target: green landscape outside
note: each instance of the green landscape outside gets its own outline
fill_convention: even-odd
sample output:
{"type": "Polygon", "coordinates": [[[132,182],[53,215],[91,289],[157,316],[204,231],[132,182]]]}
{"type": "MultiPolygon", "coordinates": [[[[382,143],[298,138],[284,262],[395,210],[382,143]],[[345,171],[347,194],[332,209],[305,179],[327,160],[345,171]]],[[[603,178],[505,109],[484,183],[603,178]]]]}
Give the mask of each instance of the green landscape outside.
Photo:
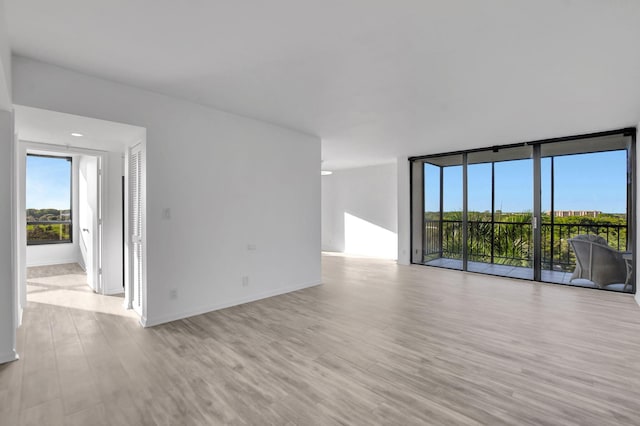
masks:
{"type": "Polygon", "coordinates": [[[44,209],[27,209],[27,241],[32,243],[42,242],[71,241],[71,233],[70,210],[44,209]]]}
{"type": "MultiPolygon", "coordinates": [[[[532,268],[533,260],[533,234],[531,213],[506,213],[496,212],[492,221],[491,212],[468,212],[467,245],[468,257],[470,261],[485,262],[532,268]]],[[[575,268],[575,256],[567,240],[581,234],[599,235],[604,238],[610,246],[620,251],[625,251],[627,246],[627,227],[625,214],[615,214],[599,213],[592,216],[576,216],[554,217],[552,222],[550,214],[545,212],[542,217],[541,233],[542,269],[570,272],[575,268]]],[[[462,212],[443,212],[441,226],[439,212],[425,212],[425,262],[441,257],[452,259],[462,259],[462,212]],[[440,241],[442,237],[442,252],[440,252],[440,241]]]]}
{"type": "Polygon", "coordinates": [[[27,159],[26,188],[26,220],[27,244],[40,244],[64,242],[71,242],[72,238],[71,209],[71,157],[54,157],[28,154],[27,159]]]}

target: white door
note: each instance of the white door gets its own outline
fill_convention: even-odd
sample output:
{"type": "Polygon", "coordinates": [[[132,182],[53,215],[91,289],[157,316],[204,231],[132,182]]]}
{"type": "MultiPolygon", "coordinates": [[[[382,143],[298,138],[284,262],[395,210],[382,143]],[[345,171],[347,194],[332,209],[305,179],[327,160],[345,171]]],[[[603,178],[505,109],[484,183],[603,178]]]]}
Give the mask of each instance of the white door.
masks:
{"type": "Polygon", "coordinates": [[[78,193],[79,209],[78,213],[79,237],[79,245],[82,258],[87,275],[87,280],[90,287],[97,292],[101,292],[101,271],[99,247],[99,243],[101,236],[99,194],[100,185],[99,166],[99,158],[91,156],[83,156],[79,156],[79,172],[78,193]]]}
{"type": "Polygon", "coordinates": [[[131,148],[129,158],[129,219],[129,224],[130,258],[130,272],[131,296],[132,308],[140,315],[142,315],[142,296],[143,274],[143,208],[142,200],[143,182],[143,172],[144,162],[143,162],[141,145],[137,145],[131,148]]]}

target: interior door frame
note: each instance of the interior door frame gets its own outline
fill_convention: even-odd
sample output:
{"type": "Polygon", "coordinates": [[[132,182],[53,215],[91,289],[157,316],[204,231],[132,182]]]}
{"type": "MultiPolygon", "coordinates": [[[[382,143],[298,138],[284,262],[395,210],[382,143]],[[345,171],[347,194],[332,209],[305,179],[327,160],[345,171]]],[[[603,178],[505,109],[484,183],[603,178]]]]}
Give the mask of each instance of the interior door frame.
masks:
{"type": "MultiPolygon", "coordinates": [[[[19,309],[22,310],[26,304],[26,247],[26,232],[20,224],[26,223],[26,156],[30,153],[36,154],[74,156],[84,155],[97,157],[99,174],[104,178],[107,159],[107,153],[103,151],[52,144],[21,140],[18,142],[17,157],[17,193],[18,197],[17,208],[18,221],[16,225],[19,251],[17,266],[20,272],[19,293],[21,297],[19,309]]],[[[98,267],[94,269],[94,279],[98,286],[98,293],[103,294],[105,290],[103,284],[101,262],[103,253],[102,224],[102,207],[104,203],[104,190],[99,184],[97,189],[98,209],[97,216],[98,231],[92,240],[98,263],[98,267]]],[[[76,223],[73,228],[78,228],[76,223]]]]}

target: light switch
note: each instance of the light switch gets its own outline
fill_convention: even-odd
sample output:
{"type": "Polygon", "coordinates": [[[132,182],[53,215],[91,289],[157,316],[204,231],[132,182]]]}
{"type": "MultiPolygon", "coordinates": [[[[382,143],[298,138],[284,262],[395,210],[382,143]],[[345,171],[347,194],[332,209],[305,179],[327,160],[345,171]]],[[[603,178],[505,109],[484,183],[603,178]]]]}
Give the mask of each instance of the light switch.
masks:
{"type": "Polygon", "coordinates": [[[169,208],[163,208],[162,213],[162,218],[166,220],[172,219],[171,218],[171,209],[169,208]]]}

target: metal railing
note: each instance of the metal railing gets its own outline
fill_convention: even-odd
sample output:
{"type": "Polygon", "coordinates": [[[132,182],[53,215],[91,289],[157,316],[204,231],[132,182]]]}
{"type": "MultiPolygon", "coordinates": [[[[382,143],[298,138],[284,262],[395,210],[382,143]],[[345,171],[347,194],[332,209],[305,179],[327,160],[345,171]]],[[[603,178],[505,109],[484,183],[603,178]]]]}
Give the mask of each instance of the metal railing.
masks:
{"type": "MultiPolygon", "coordinates": [[[[533,230],[530,222],[514,222],[468,221],[467,236],[467,246],[468,260],[473,261],[527,267],[533,267],[533,230]]],[[[541,228],[541,240],[542,270],[571,271],[575,268],[575,256],[568,243],[569,239],[581,234],[598,235],[606,239],[609,245],[616,250],[623,251],[627,250],[627,226],[607,223],[573,224],[558,224],[542,223],[541,228]]],[[[425,220],[424,257],[426,262],[437,258],[463,259],[462,220],[425,220]]]]}
{"type": "Polygon", "coordinates": [[[542,253],[542,269],[551,270],[556,270],[569,272],[574,270],[575,266],[575,255],[568,242],[569,239],[582,234],[602,236],[607,242],[610,247],[619,251],[626,251],[628,243],[627,238],[627,226],[607,223],[576,224],[557,224],[543,223],[541,227],[542,253]]]}
{"type": "Polygon", "coordinates": [[[63,243],[72,242],[72,221],[51,220],[53,221],[27,221],[27,244],[30,245],[44,244],[63,243]]]}

